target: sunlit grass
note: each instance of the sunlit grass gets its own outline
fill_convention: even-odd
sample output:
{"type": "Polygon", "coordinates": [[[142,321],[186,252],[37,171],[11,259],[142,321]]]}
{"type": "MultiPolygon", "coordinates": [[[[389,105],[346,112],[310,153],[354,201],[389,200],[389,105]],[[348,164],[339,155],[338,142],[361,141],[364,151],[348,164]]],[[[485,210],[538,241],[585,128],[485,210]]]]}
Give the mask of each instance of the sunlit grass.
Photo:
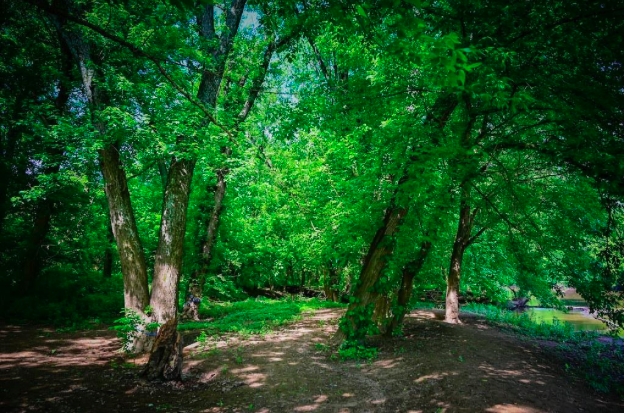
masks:
{"type": "Polygon", "coordinates": [[[180,323],[179,330],[202,330],[208,335],[217,335],[227,333],[237,333],[246,335],[267,333],[278,328],[302,319],[303,314],[323,308],[332,308],[343,307],[343,304],[314,299],[273,300],[269,299],[257,298],[243,301],[218,303],[203,300],[199,310],[200,318],[209,320],[205,321],[180,323]]]}

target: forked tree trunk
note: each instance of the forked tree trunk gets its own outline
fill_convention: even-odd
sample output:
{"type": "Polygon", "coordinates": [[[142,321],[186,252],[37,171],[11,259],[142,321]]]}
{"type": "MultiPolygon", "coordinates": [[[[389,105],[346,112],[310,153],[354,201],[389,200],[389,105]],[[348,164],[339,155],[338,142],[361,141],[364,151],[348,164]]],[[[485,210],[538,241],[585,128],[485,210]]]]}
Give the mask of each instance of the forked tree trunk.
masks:
{"type": "Polygon", "coordinates": [[[153,321],[160,323],[168,322],[176,317],[178,302],[178,289],[181,272],[184,247],[184,238],[186,230],[186,218],[195,160],[172,160],[168,174],[167,187],[164,196],[158,247],[156,252],[150,304],[153,312],[153,321]]]}
{"type": "MultiPolygon", "coordinates": [[[[342,326],[333,337],[333,341],[343,341],[347,336],[347,332],[354,332],[357,328],[357,318],[361,319],[364,314],[360,314],[376,300],[379,294],[372,290],[379,279],[386,264],[387,256],[392,254],[393,248],[392,237],[397,230],[408,211],[408,207],[400,207],[395,204],[396,196],[394,195],[388,208],[382,225],[378,230],[375,235],[363,264],[358,287],[352,295],[353,300],[341,322],[342,326]]],[[[426,124],[431,130],[431,140],[434,145],[440,145],[439,136],[459,102],[454,95],[445,95],[437,99],[428,115],[426,124]]],[[[398,183],[395,195],[403,183],[409,180],[408,169],[412,164],[418,161],[418,157],[412,157],[405,163],[404,172],[398,183]]]]}

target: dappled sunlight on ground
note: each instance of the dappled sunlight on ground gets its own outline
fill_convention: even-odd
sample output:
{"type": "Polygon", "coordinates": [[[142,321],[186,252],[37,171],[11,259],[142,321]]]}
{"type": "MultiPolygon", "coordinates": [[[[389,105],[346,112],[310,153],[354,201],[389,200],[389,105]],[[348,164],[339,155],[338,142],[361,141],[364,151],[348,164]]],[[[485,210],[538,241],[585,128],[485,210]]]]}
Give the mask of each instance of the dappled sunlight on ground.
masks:
{"type": "Polygon", "coordinates": [[[379,347],[378,358],[371,361],[341,361],[331,358],[326,345],[336,329],[336,322],[343,309],[321,309],[293,324],[268,334],[248,337],[229,335],[202,344],[192,343],[185,348],[184,384],[151,384],[136,378],[147,356],[122,359],[118,352],[119,342],[109,331],[65,334],[13,327],[0,327],[0,379],[1,411],[25,411],[33,406],[42,411],[75,411],[130,412],[171,411],[223,413],[230,412],[435,412],[505,412],[514,413],[623,411],[621,402],[600,400],[581,384],[572,382],[563,370],[535,348],[517,340],[514,336],[486,326],[478,319],[467,319],[463,325],[450,326],[440,321],[440,312],[421,310],[408,315],[403,337],[390,339],[374,338],[371,343],[379,347]]]}

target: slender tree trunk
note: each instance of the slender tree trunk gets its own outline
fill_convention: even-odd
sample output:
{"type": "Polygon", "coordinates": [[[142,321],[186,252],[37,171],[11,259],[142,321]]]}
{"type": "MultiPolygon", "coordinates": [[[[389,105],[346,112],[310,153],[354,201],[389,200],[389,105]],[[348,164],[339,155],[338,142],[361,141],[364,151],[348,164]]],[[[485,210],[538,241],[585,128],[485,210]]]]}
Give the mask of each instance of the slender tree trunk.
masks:
{"type": "Polygon", "coordinates": [[[102,274],[103,278],[112,278],[113,258],[113,250],[112,245],[115,241],[115,240],[109,220],[107,227],[107,235],[105,253],[103,259],[103,267],[102,274]]]}
{"type": "Polygon", "coordinates": [[[461,273],[463,256],[470,238],[472,227],[472,222],[471,209],[468,203],[469,193],[465,188],[462,188],[462,196],[457,233],[453,246],[447,282],[445,322],[453,324],[460,324],[459,313],[459,293],[461,273]]]}
{"type": "Polygon", "coordinates": [[[338,287],[339,283],[339,270],[333,266],[331,262],[330,262],[327,268],[323,270],[324,276],[324,292],[327,300],[334,302],[339,302],[339,291],[338,287]]]}
{"type": "Polygon", "coordinates": [[[153,312],[153,320],[159,323],[164,323],[176,317],[178,305],[178,287],[181,274],[187,211],[195,160],[180,159],[182,160],[172,160],[168,175],[167,187],[164,197],[158,246],[155,258],[154,274],[152,285],[152,294],[150,302],[153,312]]]}
{"type": "Polygon", "coordinates": [[[412,295],[414,278],[421,270],[431,249],[431,242],[425,240],[421,245],[417,258],[406,265],[403,270],[402,277],[402,282],[398,291],[397,302],[397,306],[394,312],[393,317],[385,332],[388,335],[392,334],[397,328],[401,326],[408,310],[408,306],[412,295]]]}
{"type": "Polygon", "coordinates": [[[228,172],[227,168],[216,171],[217,183],[214,192],[214,206],[208,224],[205,242],[201,245],[200,261],[198,269],[192,275],[190,281],[190,293],[197,297],[201,297],[203,293],[203,288],[212,257],[212,253],[219,227],[222,208],[226,190],[226,182],[225,178],[228,172]]]}

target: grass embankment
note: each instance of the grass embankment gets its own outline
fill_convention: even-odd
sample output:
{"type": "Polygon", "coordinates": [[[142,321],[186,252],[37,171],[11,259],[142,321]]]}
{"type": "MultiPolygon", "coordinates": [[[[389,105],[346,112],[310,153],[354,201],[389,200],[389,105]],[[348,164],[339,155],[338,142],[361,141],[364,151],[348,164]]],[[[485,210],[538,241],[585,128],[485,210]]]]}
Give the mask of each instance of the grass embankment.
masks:
{"type": "MultiPolygon", "coordinates": [[[[461,308],[461,312],[482,316],[490,323],[499,327],[516,333],[524,337],[543,341],[544,347],[552,349],[562,362],[566,371],[587,381],[592,388],[603,393],[617,393],[623,396],[623,348],[616,338],[617,333],[611,335],[593,331],[575,331],[572,325],[554,319],[554,323],[537,322],[529,314],[510,311],[490,305],[478,304],[467,304],[461,308]],[[598,339],[607,336],[611,339],[603,341],[598,339]]],[[[419,303],[417,308],[435,308],[434,303],[419,303]]]]}

